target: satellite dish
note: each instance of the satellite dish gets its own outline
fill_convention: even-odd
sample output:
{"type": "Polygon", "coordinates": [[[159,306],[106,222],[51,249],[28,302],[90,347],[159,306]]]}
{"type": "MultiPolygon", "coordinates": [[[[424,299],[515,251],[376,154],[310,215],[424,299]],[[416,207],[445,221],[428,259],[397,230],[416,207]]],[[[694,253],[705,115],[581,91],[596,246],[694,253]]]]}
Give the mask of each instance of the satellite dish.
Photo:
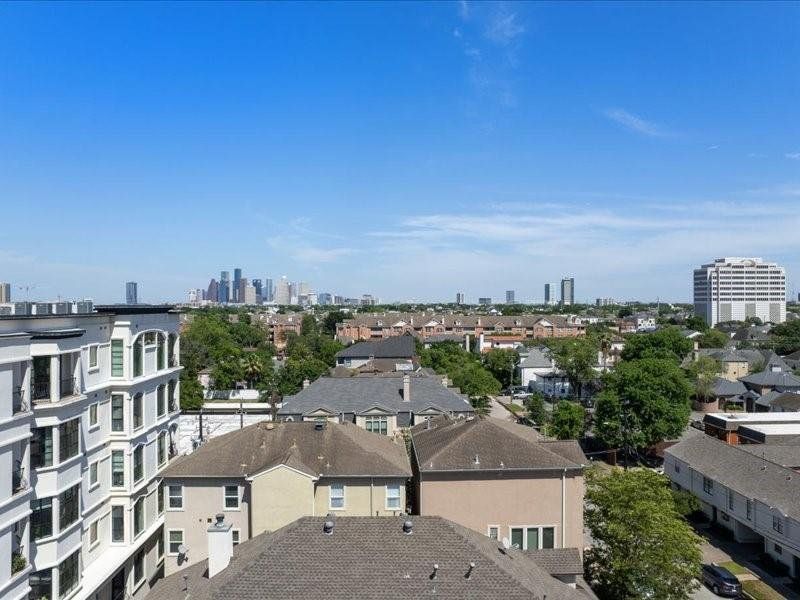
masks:
{"type": "Polygon", "coordinates": [[[181,555],[186,556],[188,553],[188,549],[184,544],[180,544],[178,548],[178,552],[180,556],[181,555]]]}
{"type": "Polygon", "coordinates": [[[510,547],[510,543],[508,538],[507,537],[503,537],[502,540],[502,544],[505,549],[511,548],[510,547]]]}

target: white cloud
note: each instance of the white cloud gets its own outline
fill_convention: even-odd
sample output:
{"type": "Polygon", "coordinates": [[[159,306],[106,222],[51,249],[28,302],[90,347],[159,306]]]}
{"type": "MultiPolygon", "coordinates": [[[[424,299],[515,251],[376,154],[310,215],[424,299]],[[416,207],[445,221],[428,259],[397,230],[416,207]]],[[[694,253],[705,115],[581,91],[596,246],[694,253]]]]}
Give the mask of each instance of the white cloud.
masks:
{"type": "Polygon", "coordinates": [[[299,247],[288,248],[288,254],[296,261],[307,263],[330,263],[335,262],[344,257],[349,256],[355,253],[355,249],[342,247],[343,248],[326,248],[311,246],[297,246],[299,247]]]}
{"type": "Polygon", "coordinates": [[[784,154],[786,155],[784,156],[789,159],[796,160],[800,160],[800,152],[792,152],[784,154]]]}
{"type": "Polygon", "coordinates": [[[631,131],[652,137],[665,137],[671,135],[659,125],[646,120],[641,117],[620,108],[607,109],[603,114],[609,119],[621,125],[631,131]]]}
{"type": "Polygon", "coordinates": [[[470,16],[471,10],[470,6],[467,0],[459,0],[458,7],[459,13],[459,17],[464,21],[468,20],[470,16]]]}
{"type": "Polygon", "coordinates": [[[525,28],[520,22],[516,13],[503,11],[498,11],[491,16],[485,30],[485,36],[490,40],[499,44],[508,44],[525,32],[525,28]]]}

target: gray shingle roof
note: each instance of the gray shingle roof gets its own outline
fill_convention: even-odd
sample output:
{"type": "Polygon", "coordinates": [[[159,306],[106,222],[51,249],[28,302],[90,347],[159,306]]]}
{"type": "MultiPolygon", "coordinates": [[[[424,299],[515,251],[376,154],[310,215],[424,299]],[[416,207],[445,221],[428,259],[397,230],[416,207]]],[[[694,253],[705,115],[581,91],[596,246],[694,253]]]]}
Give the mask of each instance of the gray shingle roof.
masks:
{"type": "Polygon", "coordinates": [[[584,593],[556,580],[520,550],[503,548],[498,542],[439,517],[414,516],[412,535],[403,534],[401,517],[336,517],[332,535],[323,534],[323,523],[327,517],[304,517],[274,532],[260,535],[237,546],[231,564],[212,579],[207,579],[207,561],[200,562],[159,581],[148,596],[148,600],[182,600],[185,576],[192,600],[322,600],[341,599],[360,600],[387,599],[410,600],[433,596],[450,600],[463,600],[467,598],[501,598],[509,600],[529,600],[546,597],[550,600],[584,600],[584,593]],[[475,565],[468,578],[470,562],[475,565]],[[432,578],[434,564],[439,566],[432,578]]]}
{"type": "Polygon", "coordinates": [[[526,555],[535,561],[540,566],[550,574],[555,576],[564,575],[579,575],[583,574],[583,562],[578,548],[553,548],[551,549],[545,549],[529,550],[525,551],[526,555]]]}
{"type": "Polygon", "coordinates": [[[528,356],[519,363],[519,368],[551,368],[553,363],[549,349],[545,348],[534,347],[530,349],[528,356]]]}
{"type": "Polygon", "coordinates": [[[723,378],[717,377],[714,381],[712,392],[714,396],[734,396],[745,393],[747,389],[744,384],[739,381],[731,381],[723,378]]]}
{"type": "Polygon", "coordinates": [[[445,387],[440,380],[419,374],[410,376],[410,401],[405,401],[402,395],[403,387],[403,376],[338,378],[322,377],[297,394],[285,397],[278,415],[303,415],[322,408],[334,414],[345,413],[361,414],[376,406],[382,407],[393,413],[404,412],[420,413],[430,407],[446,412],[474,412],[469,400],[452,389],[445,387]]]}
{"type": "Polygon", "coordinates": [[[367,359],[371,357],[376,358],[404,358],[409,359],[415,356],[415,341],[413,337],[409,335],[401,335],[387,338],[375,341],[367,341],[359,342],[342,350],[336,354],[336,358],[360,358],[367,359]]]}
{"type": "Polygon", "coordinates": [[[766,458],[769,461],[792,469],[800,467],[800,444],[740,444],[740,448],[758,457],[766,458]]]}
{"type": "Polygon", "coordinates": [[[766,370],[740,378],[743,383],[753,385],[774,387],[787,388],[800,388],[800,378],[796,377],[791,372],[766,370]]]}
{"type": "Polygon", "coordinates": [[[382,476],[411,477],[411,471],[404,443],[369,432],[350,423],[328,423],[320,431],[314,422],[276,423],[261,422],[212,439],[190,454],[173,461],[164,473],[164,477],[239,477],[256,474],[275,466],[284,464],[313,476],[337,477],[358,476],[382,476]]]}
{"type": "Polygon", "coordinates": [[[800,520],[800,504],[797,500],[800,495],[800,478],[797,473],[778,464],[762,458],[739,446],[729,445],[709,435],[687,437],[664,452],[689,464],[693,469],[749,498],[758,499],[771,506],[776,506],[785,514],[800,520]]]}
{"type": "Polygon", "coordinates": [[[771,405],[774,407],[783,409],[785,411],[796,411],[800,410],[800,394],[792,392],[782,392],[772,401],[771,405]]]}
{"type": "Polygon", "coordinates": [[[455,471],[475,471],[521,469],[577,469],[589,463],[576,441],[547,440],[530,427],[492,418],[453,419],[446,416],[441,416],[424,423],[416,425],[411,429],[412,442],[418,466],[422,472],[455,471]],[[474,461],[477,455],[479,464],[474,461]]]}

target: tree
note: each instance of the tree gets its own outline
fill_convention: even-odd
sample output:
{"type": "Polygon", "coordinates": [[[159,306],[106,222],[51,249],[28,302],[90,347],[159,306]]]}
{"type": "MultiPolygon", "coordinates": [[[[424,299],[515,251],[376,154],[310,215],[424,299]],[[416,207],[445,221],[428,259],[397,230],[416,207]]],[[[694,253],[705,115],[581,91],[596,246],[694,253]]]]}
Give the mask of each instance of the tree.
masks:
{"type": "Polygon", "coordinates": [[[553,411],[549,433],[560,440],[575,439],[582,437],[585,431],[585,410],[581,405],[570,401],[561,400],[553,411]]]}
{"type": "Polygon", "coordinates": [[[453,373],[452,380],[454,385],[471,398],[484,398],[498,394],[501,388],[501,384],[490,372],[483,368],[477,363],[472,362],[464,365],[453,373]]]}
{"type": "Polygon", "coordinates": [[[582,398],[583,384],[597,375],[593,367],[597,364],[598,354],[598,348],[595,340],[587,338],[576,338],[567,340],[562,340],[554,344],[553,357],[557,368],[563,371],[569,381],[573,397],[582,398]]]}
{"type": "Polygon", "coordinates": [[[729,336],[717,329],[707,329],[702,335],[697,338],[698,344],[700,348],[720,348],[725,346],[730,340],[729,336]]]}
{"type": "Polygon", "coordinates": [[[770,333],[775,351],[779,354],[783,355],[792,353],[800,350],[800,319],[796,319],[775,326],[771,329],[770,333]]]}
{"type": "Polygon", "coordinates": [[[617,316],[618,318],[622,318],[627,317],[633,315],[633,309],[629,307],[621,307],[617,312],[617,316]]]}
{"type": "Polygon", "coordinates": [[[715,381],[722,368],[721,362],[709,356],[700,356],[687,368],[687,373],[693,382],[695,397],[707,402],[712,393],[715,381]]]}
{"type": "Polygon", "coordinates": [[[710,328],[703,318],[696,315],[686,318],[685,324],[687,328],[695,331],[704,332],[710,328]]]}
{"type": "Polygon", "coordinates": [[[257,383],[261,380],[266,368],[262,360],[254,351],[244,356],[241,360],[242,373],[250,388],[253,389],[257,387],[257,383]]]}
{"type": "Polygon", "coordinates": [[[666,358],[678,363],[693,349],[693,342],[689,339],[684,337],[678,328],[670,326],[651,333],[640,333],[627,336],[624,350],[621,355],[622,359],[630,361],[645,358],[666,358]]]}
{"type": "Polygon", "coordinates": [[[483,364],[501,384],[504,387],[512,386],[514,373],[516,366],[519,361],[519,355],[514,349],[493,349],[484,355],[483,360],[483,364]]]}
{"type": "Polygon", "coordinates": [[[312,315],[308,314],[303,316],[301,323],[301,336],[307,336],[312,335],[318,333],[318,326],[316,318],[312,315]]]}
{"type": "Polygon", "coordinates": [[[346,319],[351,318],[348,314],[338,310],[332,310],[323,318],[321,326],[321,330],[323,334],[333,337],[336,333],[336,327],[338,323],[342,323],[346,319]]]}
{"type": "Polygon", "coordinates": [[[196,410],[202,407],[204,398],[203,389],[195,376],[187,376],[185,371],[181,374],[180,393],[180,409],[196,410]]]}
{"type": "Polygon", "coordinates": [[[663,600],[686,600],[698,585],[695,578],[699,575],[702,557],[700,546],[701,541],[679,512],[666,478],[647,469],[624,471],[616,470],[609,474],[604,474],[592,469],[587,472],[585,523],[595,543],[585,556],[585,570],[593,589],[602,600],[640,600],[644,598],[663,600]]]}
{"type": "Polygon", "coordinates": [[[641,360],[621,361],[613,372],[606,375],[604,389],[598,397],[594,414],[596,436],[609,447],[626,447],[639,448],[648,447],[666,439],[676,439],[686,427],[690,414],[690,396],[692,389],[682,370],[671,359],[646,358],[641,360]]]}
{"type": "Polygon", "coordinates": [[[549,420],[549,414],[545,406],[543,395],[539,392],[534,392],[525,402],[525,406],[528,412],[528,417],[536,425],[540,427],[540,431],[546,425],[549,420]]]}
{"type": "Polygon", "coordinates": [[[277,389],[282,396],[291,395],[301,391],[304,380],[314,381],[324,374],[328,372],[328,365],[316,358],[311,358],[299,360],[295,358],[288,358],[283,367],[278,374],[277,389]]]}

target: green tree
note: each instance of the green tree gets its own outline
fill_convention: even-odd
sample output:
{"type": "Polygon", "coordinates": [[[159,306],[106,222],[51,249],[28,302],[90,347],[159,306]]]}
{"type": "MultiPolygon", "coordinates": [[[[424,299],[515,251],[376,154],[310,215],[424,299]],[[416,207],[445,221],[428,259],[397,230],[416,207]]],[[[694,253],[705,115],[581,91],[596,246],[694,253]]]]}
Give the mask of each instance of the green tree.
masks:
{"type": "Polygon", "coordinates": [[[519,355],[514,349],[492,349],[483,356],[483,366],[505,387],[512,385],[514,373],[516,366],[519,361],[519,355]]]}
{"type": "Polygon", "coordinates": [[[490,372],[483,368],[477,363],[473,362],[464,365],[456,370],[452,376],[452,383],[472,399],[485,399],[489,396],[498,394],[501,388],[501,384],[490,372]]]}
{"type": "Polygon", "coordinates": [[[717,329],[707,329],[702,335],[697,338],[698,344],[700,348],[723,348],[730,340],[729,336],[717,329]]]}
{"type": "Polygon", "coordinates": [[[560,340],[554,344],[553,357],[557,368],[563,371],[569,381],[572,394],[577,398],[582,398],[584,383],[596,377],[596,373],[593,367],[597,364],[598,354],[598,347],[597,340],[590,338],[575,338],[566,340],[560,340]]]}
{"type": "Polygon", "coordinates": [[[316,318],[312,315],[308,314],[303,316],[301,323],[301,336],[307,336],[318,333],[318,326],[316,318]]]}
{"type": "Polygon", "coordinates": [[[563,400],[558,403],[553,412],[549,430],[549,434],[561,440],[574,439],[578,439],[583,436],[585,429],[585,409],[579,404],[565,400],[563,400]]]}
{"type": "Polygon", "coordinates": [[[195,410],[201,408],[204,400],[203,389],[196,377],[187,376],[185,371],[181,374],[180,393],[180,409],[195,410]]]}
{"type": "Polygon", "coordinates": [[[709,329],[709,327],[705,320],[701,317],[694,315],[686,318],[685,324],[687,328],[695,331],[704,332],[709,329]]]}
{"type": "Polygon", "coordinates": [[[693,348],[693,342],[683,336],[678,328],[670,326],[651,333],[639,333],[630,335],[626,337],[625,347],[621,355],[624,360],[633,360],[647,358],[667,358],[679,364],[693,348]]]}
{"type": "Polygon", "coordinates": [[[707,402],[712,394],[714,383],[722,369],[721,363],[712,357],[702,355],[687,368],[687,373],[694,385],[694,393],[697,398],[707,402]]]}
{"type": "Polygon", "coordinates": [[[242,373],[250,388],[254,389],[261,380],[267,367],[259,355],[254,352],[250,352],[240,359],[242,371],[242,373]]]}
{"type": "Polygon", "coordinates": [[[613,372],[606,375],[604,389],[598,396],[594,416],[596,436],[609,447],[628,447],[639,448],[648,447],[666,439],[676,439],[686,427],[690,414],[690,396],[692,389],[683,371],[670,359],[646,358],[641,360],[621,361],[613,372]]]}
{"type": "Polygon", "coordinates": [[[338,323],[341,323],[352,316],[339,310],[332,310],[326,314],[322,321],[321,328],[322,333],[331,337],[335,336],[336,332],[336,327],[338,323]]]}
{"type": "Polygon", "coordinates": [[[774,326],[770,331],[770,335],[773,346],[776,352],[783,355],[792,353],[800,350],[800,318],[774,326]]]}
{"type": "Polygon", "coordinates": [[[528,417],[535,424],[541,428],[545,427],[549,420],[549,414],[545,406],[544,398],[541,392],[534,392],[525,402],[525,406],[528,412],[528,417]]]}
{"type": "Polygon", "coordinates": [[[593,469],[587,472],[585,523],[595,543],[585,556],[586,577],[601,600],[640,600],[644,598],[663,600],[687,600],[698,585],[695,578],[699,575],[702,557],[700,546],[701,540],[693,531],[679,511],[666,478],[647,469],[624,471],[617,470],[605,475],[593,469]]]}
{"type": "Polygon", "coordinates": [[[288,358],[283,367],[278,373],[277,380],[277,388],[279,393],[283,396],[295,394],[301,390],[304,380],[314,381],[324,374],[328,372],[328,365],[318,359],[312,358],[299,360],[294,358],[288,358]]]}

